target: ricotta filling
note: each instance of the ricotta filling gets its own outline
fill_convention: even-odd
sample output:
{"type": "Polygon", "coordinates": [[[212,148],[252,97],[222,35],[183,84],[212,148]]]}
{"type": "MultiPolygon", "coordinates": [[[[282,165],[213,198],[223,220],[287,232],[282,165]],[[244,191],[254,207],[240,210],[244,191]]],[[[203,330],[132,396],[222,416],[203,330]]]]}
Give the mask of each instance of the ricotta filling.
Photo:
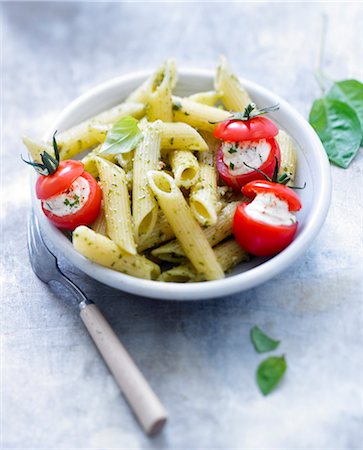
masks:
{"type": "Polygon", "coordinates": [[[90,187],[88,182],[83,176],[79,176],[71,185],[67,190],[53,196],[48,199],[42,201],[43,207],[47,210],[60,217],[76,213],[83,208],[89,197],[90,193],[90,187]]]}
{"type": "Polygon", "coordinates": [[[291,225],[296,222],[296,218],[294,214],[289,211],[287,202],[280,199],[273,194],[267,193],[259,194],[245,208],[245,212],[254,219],[271,225],[291,225]]]}
{"type": "Polygon", "coordinates": [[[257,141],[252,141],[232,142],[226,141],[222,144],[223,160],[229,170],[230,174],[235,176],[249,173],[254,171],[243,163],[245,163],[254,168],[259,168],[267,159],[271,150],[271,145],[264,139],[257,141]]]}

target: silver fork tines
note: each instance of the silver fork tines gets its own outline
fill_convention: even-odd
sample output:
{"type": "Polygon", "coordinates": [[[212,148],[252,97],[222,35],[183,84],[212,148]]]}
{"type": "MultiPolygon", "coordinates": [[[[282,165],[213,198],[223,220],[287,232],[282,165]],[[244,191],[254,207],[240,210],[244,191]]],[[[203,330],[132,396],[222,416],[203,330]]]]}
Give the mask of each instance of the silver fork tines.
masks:
{"type": "Polygon", "coordinates": [[[89,302],[85,294],[63,273],[59,267],[57,258],[49,249],[42,238],[38,220],[32,211],[29,217],[28,222],[28,248],[30,261],[33,271],[41,281],[48,283],[51,281],[57,281],[61,283],[75,295],[79,302],[89,302]]]}

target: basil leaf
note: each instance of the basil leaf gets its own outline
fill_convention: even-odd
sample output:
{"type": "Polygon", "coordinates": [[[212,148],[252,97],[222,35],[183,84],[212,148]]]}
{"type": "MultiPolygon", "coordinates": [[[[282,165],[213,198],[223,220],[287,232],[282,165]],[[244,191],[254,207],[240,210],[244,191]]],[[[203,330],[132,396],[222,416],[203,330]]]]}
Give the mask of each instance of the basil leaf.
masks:
{"type": "Polygon", "coordinates": [[[138,126],[138,121],[133,117],[129,116],[125,116],[118,121],[113,126],[108,132],[105,141],[100,149],[99,153],[108,154],[114,154],[125,153],[135,149],[142,137],[142,133],[138,126]]]}
{"type": "Polygon", "coordinates": [[[358,117],[352,108],[348,105],[340,101],[328,98],[322,98],[314,101],[309,116],[309,121],[319,136],[324,146],[330,161],[343,168],[347,168],[359,149],[362,131],[358,117]]]}
{"type": "Polygon", "coordinates": [[[271,351],[276,349],[281,341],[275,340],[266,335],[258,326],[254,326],[251,330],[250,335],[251,340],[255,349],[258,353],[262,353],[271,351]]]}
{"type": "Polygon", "coordinates": [[[335,99],[343,102],[350,106],[354,110],[357,115],[361,125],[362,134],[361,139],[361,147],[363,144],[363,84],[356,80],[352,79],[350,80],[346,80],[335,82],[327,94],[327,98],[335,99]]]}
{"type": "Polygon", "coordinates": [[[257,369],[256,377],[258,386],[263,395],[268,395],[278,384],[282,378],[286,370],[287,366],[286,361],[284,356],[277,357],[273,356],[274,357],[269,357],[261,362],[257,369]]]}

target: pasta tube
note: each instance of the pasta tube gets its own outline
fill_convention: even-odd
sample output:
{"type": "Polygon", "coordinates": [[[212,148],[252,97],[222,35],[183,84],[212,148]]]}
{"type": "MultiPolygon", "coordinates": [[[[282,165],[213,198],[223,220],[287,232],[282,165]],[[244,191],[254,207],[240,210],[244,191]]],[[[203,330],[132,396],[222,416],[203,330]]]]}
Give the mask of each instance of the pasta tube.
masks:
{"type": "Polygon", "coordinates": [[[92,230],[95,231],[95,232],[106,236],[107,234],[107,228],[105,215],[103,206],[101,208],[98,216],[96,219],[91,225],[92,230]]]}
{"type": "MultiPolygon", "coordinates": [[[[215,255],[220,265],[225,272],[231,269],[239,263],[243,261],[247,261],[249,257],[246,251],[242,249],[234,239],[231,239],[218,245],[214,249],[215,255]]],[[[163,272],[158,279],[159,281],[170,282],[191,282],[202,281],[204,280],[203,275],[198,274],[190,262],[173,268],[163,272]]]]}
{"type": "Polygon", "coordinates": [[[39,140],[35,140],[30,138],[26,136],[23,136],[22,141],[23,139],[23,142],[27,148],[32,160],[35,162],[41,163],[42,162],[40,154],[41,155],[45,151],[54,157],[54,152],[53,147],[49,144],[45,142],[39,140]]]}
{"type": "Polygon", "coordinates": [[[214,137],[214,135],[209,132],[203,131],[200,132],[200,133],[202,137],[208,146],[208,148],[215,156],[217,152],[217,151],[221,144],[221,141],[218,139],[214,137]]]}
{"type": "Polygon", "coordinates": [[[146,239],[141,237],[138,247],[138,251],[142,252],[143,251],[161,244],[174,238],[174,233],[167,220],[163,212],[159,208],[157,221],[155,226],[152,231],[146,239]]]}
{"type": "Polygon", "coordinates": [[[186,98],[183,98],[172,96],[173,103],[174,121],[179,122],[184,122],[195,128],[213,133],[216,124],[210,122],[218,122],[226,120],[230,115],[230,113],[221,109],[201,104],[186,98]]]}
{"type": "Polygon", "coordinates": [[[148,185],[147,175],[148,171],[157,169],[160,157],[161,125],[161,121],[157,121],[148,125],[143,132],[143,139],[138,146],[135,152],[133,171],[133,181],[132,204],[136,240],[139,244],[142,235],[145,240],[153,229],[156,222],[158,211],[158,205],[148,185]]]}
{"type": "Polygon", "coordinates": [[[127,172],[131,170],[133,166],[134,150],[132,150],[129,152],[121,153],[116,156],[115,159],[118,164],[127,172]]]}
{"type": "Polygon", "coordinates": [[[60,152],[60,159],[69,159],[79,153],[100,143],[100,135],[96,125],[114,124],[119,119],[125,116],[130,115],[136,118],[140,118],[144,112],[144,105],[137,103],[122,103],[75,126],[57,135],[57,141],[60,152]]]}
{"type": "Polygon", "coordinates": [[[281,159],[280,168],[278,174],[279,177],[285,174],[291,179],[286,185],[290,186],[294,185],[296,170],[297,163],[296,150],[295,145],[291,137],[283,130],[279,130],[279,132],[276,138],[277,142],[278,142],[281,154],[281,159]]]}
{"type": "Polygon", "coordinates": [[[94,262],[101,265],[135,277],[147,279],[156,279],[160,273],[159,266],[141,255],[131,255],[124,252],[110,239],[102,235],[97,233],[85,226],[78,226],[73,233],[73,245],[76,250],[84,256],[94,262]]]}
{"type": "Polygon", "coordinates": [[[98,170],[97,166],[96,159],[97,156],[101,157],[106,160],[113,162],[114,162],[115,158],[115,155],[107,154],[99,154],[99,149],[100,151],[101,146],[97,146],[94,150],[91,151],[83,158],[81,160],[85,167],[85,171],[86,171],[92,175],[93,177],[98,178],[98,170]]]}
{"type": "Polygon", "coordinates": [[[237,111],[244,111],[248,104],[252,102],[252,101],[247,92],[242,86],[238,78],[234,75],[229,66],[225,57],[221,56],[217,69],[215,80],[215,89],[220,96],[223,103],[228,110],[237,111]]]}
{"type": "Polygon", "coordinates": [[[185,123],[181,122],[173,122],[171,123],[163,122],[161,126],[162,133],[161,142],[161,149],[180,149],[198,151],[203,151],[208,150],[208,146],[200,134],[193,128],[185,123]]]}
{"type": "MultiPolygon", "coordinates": [[[[228,204],[221,212],[217,220],[216,224],[203,229],[203,232],[209,243],[213,247],[220,242],[232,234],[232,223],[235,212],[239,202],[234,202],[228,204]]],[[[152,251],[152,255],[162,260],[172,262],[182,262],[185,258],[185,254],[183,249],[178,240],[174,240],[157,248],[152,251]]]]}
{"type": "Polygon", "coordinates": [[[191,186],[197,182],[198,178],[199,168],[199,164],[197,159],[191,151],[187,150],[178,150],[169,153],[169,161],[172,168],[177,186],[182,186],[186,188],[190,188],[191,186]]]}
{"type": "Polygon", "coordinates": [[[125,101],[127,102],[131,102],[142,103],[146,104],[148,99],[148,86],[150,82],[148,79],[145,81],[128,96],[125,101]]]}
{"type": "Polygon", "coordinates": [[[181,192],[178,188],[173,178],[164,172],[158,171],[151,171],[148,173],[149,185],[157,199],[159,204],[182,247],[185,253],[199,274],[203,274],[207,280],[213,280],[223,278],[224,274],[219,264],[211,247],[202,230],[194,218],[181,192]]]}
{"type": "Polygon", "coordinates": [[[102,188],[106,222],[107,226],[107,234],[121,249],[133,255],[137,254],[133,231],[129,196],[126,177],[123,169],[101,158],[96,157],[96,161],[102,188]]]}
{"type": "Polygon", "coordinates": [[[199,175],[198,182],[192,186],[189,199],[189,205],[195,217],[199,223],[205,226],[211,225],[217,223],[217,175],[214,161],[215,157],[212,151],[200,153],[198,156],[199,162],[199,175]]]}
{"type": "Polygon", "coordinates": [[[173,119],[171,94],[177,80],[175,63],[171,60],[167,60],[163,66],[155,72],[148,85],[148,101],[146,111],[148,120],[153,121],[160,119],[167,122],[171,122],[173,119]]]}
{"type": "Polygon", "coordinates": [[[204,104],[209,106],[213,106],[217,103],[220,98],[220,94],[218,92],[214,91],[207,91],[205,92],[199,92],[188,97],[191,100],[198,103],[204,104]]]}

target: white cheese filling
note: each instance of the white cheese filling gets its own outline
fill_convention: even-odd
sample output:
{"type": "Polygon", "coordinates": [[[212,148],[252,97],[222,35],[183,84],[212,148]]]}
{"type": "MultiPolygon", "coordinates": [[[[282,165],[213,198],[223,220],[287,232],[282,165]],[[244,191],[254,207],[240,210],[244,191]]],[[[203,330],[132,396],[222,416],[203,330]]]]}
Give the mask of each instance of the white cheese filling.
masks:
{"type": "Polygon", "coordinates": [[[231,142],[227,141],[222,144],[223,160],[232,175],[242,175],[253,171],[254,170],[244,165],[245,163],[254,168],[259,168],[267,159],[271,150],[270,144],[266,142],[266,139],[262,139],[258,141],[231,142]]]}
{"type": "Polygon", "coordinates": [[[84,177],[80,176],[75,180],[67,190],[53,196],[48,199],[42,201],[43,207],[47,210],[60,217],[75,213],[81,209],[87,201],[89,197],[90,193],[90,187],[88,181],[84,177]]]}
{"type": "Polygon", "coordinates": [[[296,221],[296,216],[289,211],[287,202],[280,199],[273,194],[258,194],[251,203],[248,204],[245,208],[245,212],[254,219],[271,225],[293,225],[296,221]]]}

